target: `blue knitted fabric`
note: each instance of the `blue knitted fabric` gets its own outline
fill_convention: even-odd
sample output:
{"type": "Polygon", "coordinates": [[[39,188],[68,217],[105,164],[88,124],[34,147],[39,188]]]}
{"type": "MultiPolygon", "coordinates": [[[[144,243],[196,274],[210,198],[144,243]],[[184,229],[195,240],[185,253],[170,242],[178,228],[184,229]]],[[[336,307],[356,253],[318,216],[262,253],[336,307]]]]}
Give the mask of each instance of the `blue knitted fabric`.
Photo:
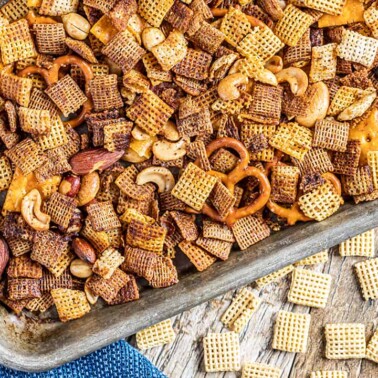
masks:
{"type": "Polygon", "coordinates": [[[136,350],[123,340],[118,342],[68,364],[50,371],[42,373],[27,373],[15,371],[4,367],[0,365],[0,377],[3,378],[166,378],[166,376],[161,372],[136,350]]]}

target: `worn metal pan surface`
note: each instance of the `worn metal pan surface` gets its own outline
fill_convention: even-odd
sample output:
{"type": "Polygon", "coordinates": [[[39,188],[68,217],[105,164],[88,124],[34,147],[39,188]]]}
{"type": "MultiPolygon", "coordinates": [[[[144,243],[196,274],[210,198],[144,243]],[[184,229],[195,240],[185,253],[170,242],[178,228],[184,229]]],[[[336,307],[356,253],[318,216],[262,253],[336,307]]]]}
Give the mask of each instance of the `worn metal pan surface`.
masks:
{"type": "Polygon", "coordinates": [[[139,301],[112,307],[97,308],[83,318],[64,324],[55,321],[51,322],[33,320],[24,316],[19,319],[0,306],[0,363],[11,368],[32,372],[48,370],[92,352],[117,340],[133,334],[137,331],[213,298],[227,291],[244,285],[298,260],[335,245],[346,239],[378,226],[378,200],[354,206],[349,204],[342,207],[339,212],[323,222],[299,224],[275,234],[245,251],[234,251],[226,262],[218,262],[201,274],[190,269],[184,269],[179,283],[173,287],[155,290],[145,290],[139,301]]]}

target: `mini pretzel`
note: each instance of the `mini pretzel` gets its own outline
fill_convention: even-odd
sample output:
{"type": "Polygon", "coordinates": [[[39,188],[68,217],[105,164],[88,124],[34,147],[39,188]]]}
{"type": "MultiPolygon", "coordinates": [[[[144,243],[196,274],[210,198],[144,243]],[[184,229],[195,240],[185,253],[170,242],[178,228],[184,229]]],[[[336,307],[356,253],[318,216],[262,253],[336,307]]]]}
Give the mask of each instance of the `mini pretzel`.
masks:
{"type": "MultiPolygon", "coordinates": [[[[234,223],[239,219],[255,213],[262,208],[263,208],[269,199],[271,191],[271,187],[268,178],[262,171],[255,167],[249,166],[249,154],[247,150],[241,142],[235,139],[227,137],[223,137],[213,141],[207,146],[206,151],[208,158],[212,153],[221,148],[230,148],[236,151],[239,155],[240,161],[232,171],[226,174],[211,170],[207,172],[209,174],[219,178],[222,182],[229,190],[233,195],[236,184],[245,178],[251,176],[255,177],[259,180],[260,196],[251,204],[241,208],[234,208],[229,215],[224,220],[213,208],[206,204],[203,206],[202,213],[217,221],[224,222],[231,227],[234,223]]],[[[198,158],[195,163],[196,165],[200,164],[198,158]]]]}
{"type": "Polygon", "coordinates": [[[88,99],[83,105],[80,113],[74,118],[68,121],[65,121],[64,124],[74,128],[84,122],[86,114],[90,112],[93,107],[92,101],[90,99],[90,93],[89,84],[93,77],[93,72],[91,66],[84,59],[71,55],[66,55],[55,59],[50,69],[47,69],[35,66],[30,66],[25,68],[18,73],[18,76],[22,77],[26,77],[32,74],[38,74],[42,76],[48,85],[51,85],[55,83],[59,80],[59,73],[61,68],[68,65],[77,65],[82,71],[85,78],[85,93],[88,99]]]}
{"type": "MultiPolygon", "coordinates": [[[[287,219],[288,225],[293,225],[300,221],[306,222],[314,219],[305,216],[300,209],[297,201],[289,208],[281,206],[275,202],[270,198],[267,203],[269,210],[280,217],[287,219]]],[[[333,174],[329,172],[322,174],[322,176],[333,185],[337,194],[341,197],[341,184],[338,178],[333,174]]],[[[276,165],[286,165],[279,160],[282,158],[282,154],[277,154],[273,162],[269,163],[265,166],[266,175],[268,175],[272,167],[276,165]]]]}

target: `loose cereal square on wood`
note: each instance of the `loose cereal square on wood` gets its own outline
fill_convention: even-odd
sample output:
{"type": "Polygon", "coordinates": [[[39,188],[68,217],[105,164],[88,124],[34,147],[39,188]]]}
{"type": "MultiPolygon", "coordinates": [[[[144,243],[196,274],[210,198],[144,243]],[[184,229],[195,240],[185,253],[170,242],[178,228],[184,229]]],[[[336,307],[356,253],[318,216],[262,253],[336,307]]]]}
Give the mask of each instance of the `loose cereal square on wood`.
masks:
{"type": "Polygon", "coordinates": [[[242,378],[280,378],[281,376],[281,369],[270,365],[259,363],[247,363],[243,365],[242,376],[242,378]]]}
{"type": "Polygon", "coordinates": [[[173,329],[172,324],[170,318],[164,321],[156,324],[140,331],[136,335],[136,339],[137,345],[139,349],[144,350],[149,349],[154,347],[171,343],[175,339],[176,335],[173,329]]]}
{"type": "Polygon", "coordinates": [[[319,371],[311,372],[311,377],[309,378],[348,378],[348,373],[347,371],[335,370],[330,370],[328,371],[319,371]]]}
{"type": "Polygon", "coordinates": [[[261,288],[271,283],[279,280],[291,273],[294,269],[294,265],[289,265],[285,267],[267,275],[260,278],[255,281],[258,288],[261,288]]]}
{"type": "Polygon", "coordinates": [[[378,299],[378,259],[375,258],[370,260],[366,260],[355,265],[355,270],[360,286],[362,293],[362,295],[365,300],[374,299],[378,299]]]}
{"type": "Polygon", "coordinates": [[[346,240],[339,245],[339,254],[344,257],[347,256],[359,256],[374,257],[375,253],[375,233],[373,229],[358,235],[352,238],[346,240]]]}

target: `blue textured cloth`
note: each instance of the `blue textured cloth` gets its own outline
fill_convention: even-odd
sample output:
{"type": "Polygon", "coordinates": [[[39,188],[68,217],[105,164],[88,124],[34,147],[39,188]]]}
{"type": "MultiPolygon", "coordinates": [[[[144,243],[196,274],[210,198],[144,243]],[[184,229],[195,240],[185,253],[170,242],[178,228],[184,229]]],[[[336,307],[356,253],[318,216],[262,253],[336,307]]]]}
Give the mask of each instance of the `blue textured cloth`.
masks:
{"type": "Polygon", "coordinates": [[[167,378],[155,366],[125,341],[120,341],[96,352],[48,372],[40,373],[27,373],[15,371],[4,367],[0,365],[0,377],[3,378],[167,378]]]}

